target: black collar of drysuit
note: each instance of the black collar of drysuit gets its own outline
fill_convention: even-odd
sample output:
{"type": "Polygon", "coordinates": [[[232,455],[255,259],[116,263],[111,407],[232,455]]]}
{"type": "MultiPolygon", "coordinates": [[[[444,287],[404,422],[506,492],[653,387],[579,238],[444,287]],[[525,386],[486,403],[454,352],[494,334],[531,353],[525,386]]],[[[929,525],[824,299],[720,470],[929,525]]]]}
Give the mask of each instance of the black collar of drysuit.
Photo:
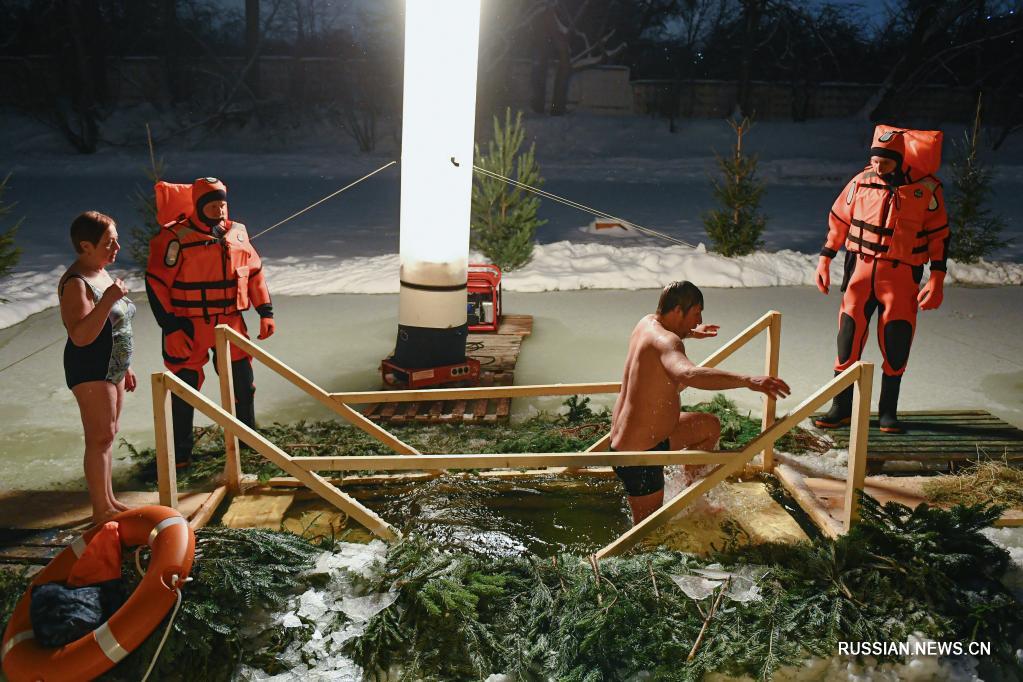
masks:
{"type": "Polygon", "coordinates": [[[894,171],[878,176],[887,184],[893,187],[897,187],[908,183],[908,178],[901,168],[899,168],[894,171]]]}

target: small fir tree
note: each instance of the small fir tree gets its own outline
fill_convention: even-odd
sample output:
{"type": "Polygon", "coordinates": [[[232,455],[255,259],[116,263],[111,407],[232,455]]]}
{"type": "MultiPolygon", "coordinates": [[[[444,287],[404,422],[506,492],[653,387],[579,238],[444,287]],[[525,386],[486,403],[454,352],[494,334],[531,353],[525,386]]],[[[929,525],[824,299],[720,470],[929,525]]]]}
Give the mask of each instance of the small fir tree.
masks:
{"type": "Polygon", "coordinates": [[[766,217],[758,213],[759,203],[765,187],[755,178],[758,156],[743,154],[743,139],[754,123],[747,117],[740,122],[728,120],[736,135],[737,142],[731,155],[727,157],[717,156],[718,164],[724,176],[724,182],[714,181],[714,194],[722,205],[722,209],[709,211],[704,217],[705,229],[716,251],[727,257],[749,254],[762,245],[761,237],[767,221],[766,217]]]}
{"type": "MultiPolygon", "coordinates": [[[[15,234],[23,219],[23,217],[5,231],[0,232],[0,277],[4,276],[16,265],[20,258],[21,250],[14,242],[15,234]]],[[[12,174],[8,173],[0,183],[0,227],[7,221],[14,208],[15,204],[7,203],[3,200],[12,174]]]]}
{"type": "Polygon", "coordinates": [[[150,240],[160,231],[161,226],[157,218],[157,211],[155,193],[152,187],[164,173],[164,164],[162,160],[154,162],[152,168],[145,171],[149,184],[147,190],[136,184],[131,197],[131,202],[136,211],[139,222],[132,225],[129,230],[128,237],[128,250],[137,267],[141,271],[145,270],[148,260],[150,240]]]}
{"type": "MultiPolygon", "coordinates": [[[[520,187],[512,186],[501,179],[476,173],[474,177],[471,208],[471,245],[480,251],[492,262],[505,270],[511,270],[526,264],[532,256],[533,240],[537,228],[547,221],[536,218],[540,199],[520,187]]],[[[506,111],[503,127],[494,116],[494,137],[488,144],[485,155],[476,144],[474,159],[475,165],[490,172],[514,179],[523,184],[538,187],[543,183],[534,156],[535,145],[531,145],[526,153],[518,154],[525,136],[521,110],[512,121],[510,107],[506,111]]]]}
{"type": "Polygon", "coordinates": [[[964,134],[963,142],[956,145],[958,159],[953,162],[953,191],[948,201],[951,236],[948,257],[959,262],[972,263],[1005,247],[1010,242],[999,237],[1006,224],[1002,218],[992,214],[986,205],[991,192],[991,171],[977,159],[977,145],[979,134],[981,114],[981,101],[978,97],[974,123],[971,131],[964,134]]]}

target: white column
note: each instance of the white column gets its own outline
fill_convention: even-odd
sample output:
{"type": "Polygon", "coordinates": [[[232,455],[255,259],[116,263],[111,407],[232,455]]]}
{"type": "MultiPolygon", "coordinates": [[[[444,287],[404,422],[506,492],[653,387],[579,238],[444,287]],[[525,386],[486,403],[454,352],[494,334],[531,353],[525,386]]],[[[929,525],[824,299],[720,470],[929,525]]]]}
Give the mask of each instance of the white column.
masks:
{"type": "Polygon", "coordinates": [[[480,12],[480,0],[406,0],[400,225],[400,264],[399,331],[395,360],[410,367],[447,364],[463,361],[466,326],[466,290],[480,12]]]}

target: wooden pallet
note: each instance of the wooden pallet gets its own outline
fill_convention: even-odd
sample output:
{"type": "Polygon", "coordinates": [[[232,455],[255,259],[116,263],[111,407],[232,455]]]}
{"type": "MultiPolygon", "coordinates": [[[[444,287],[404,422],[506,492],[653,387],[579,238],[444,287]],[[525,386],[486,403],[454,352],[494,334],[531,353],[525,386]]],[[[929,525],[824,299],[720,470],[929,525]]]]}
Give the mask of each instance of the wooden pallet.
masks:
{"type": "MultiPolygon", "coordinates": [[[[981,458],[1023,464],[1023,431],[983,410],[950,410],[946,411],[916,411],[900,412],[900,421],[907,430],[902,434],[887,434],[879,431],[876,413],[872,414],[868,442],[868,465],[871,471],[889,470],[924,469],[953,470],[961,464],[981,458]]],[[[821,431],[835,442],[836,447],[847,448],[849,441],[849,428],[821,431]]]]}
{"type": "MultiPolygon", "coordinates": [[[[428,402],[379,403],[364,405],[363,414],[375,422],[392,424],[415,423],[503,423],[509,420],[511,398],[489,399],[436,401],[428,402]]],[[[514,384],[514,371],[523,340],[532,333],[533,318],[529,315],[505,315],[496,333],[470,333],[467,337],[467,356],[481,361],[481,377],[478,387],[509,386],[514,384]]]]}

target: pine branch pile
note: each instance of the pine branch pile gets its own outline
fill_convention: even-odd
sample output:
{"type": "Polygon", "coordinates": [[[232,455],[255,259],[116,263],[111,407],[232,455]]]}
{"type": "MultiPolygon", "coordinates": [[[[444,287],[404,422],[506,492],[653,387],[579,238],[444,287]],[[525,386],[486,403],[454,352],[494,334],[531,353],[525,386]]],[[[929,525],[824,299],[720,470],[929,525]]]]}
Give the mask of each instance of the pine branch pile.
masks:
{"type": "MultiPolygon", "coordinates": [[[[318,552],[317,548],[292,534],[255,529],[234,529],[207,527],[196,532],[196,560],[192,573],[193,581],[185,586],[182,605],[151,679],[166,680],[232,680],[239,663],[252,657],[268,643],[246,636],[267,612],[282,609],[289,595],[305,585],[301,574],[311,566],[318,552]]],[[[146,641],[105,678],[111,680],[139,680],[149,664],[165,627],[163,623],[146,641]]],[[[125,562],[122,574],[137,581],[137,573],[131,560],[125,562]]]]}
{"type": "MultiPolygon", "coordinates": [[[[442,424],[393,426],[390,430],[402,440],[425,453],[465,453],[578,452],[586,449],[610,428],[609,410],[592,411],[588,397],[571,396],[564,402],[565,414],[542,413],[518,423],[499,425],[442,424]]],[[[389,448],[362,431],[339,421],[303,421],[290,424],[274,424],[259,429],[260,433],[293,456],[319,456],[386,455],[393,454],[389,448]]],[[[222,430],[214,426],[197,429],[191,467],[177,473],[178,486],[186,490],[207,484],[222,473],[224,465],[224,443],[222,430]]],[[[722,422],[721,449],[740,449],[761,433],[761,422],[738,410],[733,402],[718,394],[708,403],[683,406],[683,410],[715,413],[722,422]]],[[[140,449],[122,439],[134,464],[130,477],[139,483],[156,488],[155,449],[140,449]]],[[[827,443],[799,427],[777,441],[777,449],[790,453],[825,452],[830,448],[827,443]]],[[[242,470],[264,481],[285,473],[253,450],[242,447],[242,470]]]]}
{"type": "Polygon", "coordinates": [[[406,679],[483,679],[497,671],[522,680],[624,680],[644,670],[659,680],[698,680],[711,671],[767,679],[779,668],[816,656],[834,656],[840,641],[905,641],[915,630],[938,641],[991,641],[993,655],[980,661],[982,672],[1023,673],[1013,649],[1023,630],[1021,610],[999,580],[1009,564],[1008,554],[978,533],[1000,514],[998,507],[957,507],[950,511],[923,507],[914,510],[892,503],[883,507],[863,497],[863,522],[852,532],[836,541],[732,548],[708,561],[666,551],[601,561],[598,573],[578,556],[563,555],[552,561],[523,556],[499,558],[447,553],[412,537],[393,549],[379,590],[397,589],[397,603],[374,617],[348,652],[367,671],[400,666],[406,679]],[[706,566],[712,559],[728,566],[760,566],[755,599],[719,599],[725,585],[699,601],[684,594],[676,580],[706,566]],[[709,618],[714,601],[720,603],[709,618]]]}
{"type": "Polygon", "coordinates": [[[31,581],[26,568],[0,567],[0,633],[2,631],[20,599],[31,581]]]}

